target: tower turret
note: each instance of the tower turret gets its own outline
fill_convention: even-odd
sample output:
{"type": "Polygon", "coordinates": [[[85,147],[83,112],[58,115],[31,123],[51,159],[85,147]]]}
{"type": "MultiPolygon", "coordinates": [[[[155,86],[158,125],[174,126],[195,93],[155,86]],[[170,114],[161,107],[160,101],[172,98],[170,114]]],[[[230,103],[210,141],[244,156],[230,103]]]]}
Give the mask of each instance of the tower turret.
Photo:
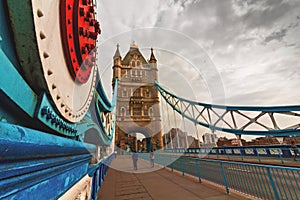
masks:
{"type": "Polygon", "coordinates": [[[153,52],[153,48],[151,48],[151,54],[150,58],[149,63],[157,63],[157,61],[155,57],[153,52]]]}
{"type": "Polygon", "coordinates": [[[115,53],[113,57],[114,62],[113,71],[113,87],[114,85],[114,80],[117,78],[119,78],[120,80],[121,76],[121,70],[120,68],[122,64],[121,63],[122,58],[120,54],[119,48],[119,44],[117,44],[117,48],[115,53]]]}
{"type": "Polygon", "coordinates": [[[151,48],[151,53],[149,61],[150,67],[151,65],[151,70],[155,72],[153,74],[154,76],[154,80],[158,80],[158,72],[157,65],[157,61],[155,57],[153,52],[153,48],[151,48]]]}
{"type": "Polygon", "coordinates": [[[121,60],[122,58],[119,51],[119,44],[117,44],[117,48],[115,53],[113,57],[115,66],[117,63],[117,65],[121,65],[121,60]]]}

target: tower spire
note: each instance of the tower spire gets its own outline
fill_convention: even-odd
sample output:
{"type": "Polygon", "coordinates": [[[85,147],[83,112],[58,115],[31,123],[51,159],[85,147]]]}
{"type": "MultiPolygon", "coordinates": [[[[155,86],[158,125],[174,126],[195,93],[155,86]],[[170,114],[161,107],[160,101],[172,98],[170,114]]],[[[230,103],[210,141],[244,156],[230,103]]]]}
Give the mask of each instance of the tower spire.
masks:
{"type": "Polygon", "coordinates": [[[152,63],[156,63],[157,61],[155,57],[153,52],[153,48],[151,48],[151,54],[149,62],[152,63]]]}
{"type": "Polygon", "coordinates": [[[119,46],[120,46],[118,42],[117,47],[114,57],[112,58],[114,59],[121,58],[121,56],[119,50],[119,46]]]}

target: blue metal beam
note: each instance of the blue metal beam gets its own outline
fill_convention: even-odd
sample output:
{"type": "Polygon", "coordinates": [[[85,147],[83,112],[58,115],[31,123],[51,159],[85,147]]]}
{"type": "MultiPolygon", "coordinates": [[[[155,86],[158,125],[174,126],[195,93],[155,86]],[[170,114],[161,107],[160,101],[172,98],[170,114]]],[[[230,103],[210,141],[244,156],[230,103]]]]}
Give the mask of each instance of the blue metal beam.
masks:
{"type": "Polygon", "coordinates": [[[70,188],[84,176],[89,172],[89,163],[92,155],[96,150],[95,146],[49,134],[38,131],[25,128],[18,126],[0,122],[0,128],[1,132],[0,137],[0,198],[3,199],[27,199],[33,195],[37,199],[53,199],[58,197],[70,188]]]}
{"type": "Polygon", "coordinates": [[[300,110],[300,106],[272,106],[268,107],[256,106],[226,106],[209,104],[193,101],[177,96],[166,90],[155,81],[155,85],[163,98],[173,109],[183,117],[188,119],[194,123],[210,129],[213,131],[219,131],[241,135],[258,135],[262,136],[264,135],[281,137],[286,136],[300,136],[300,114],[296,112],[300,110]],[[287,117],[293,117],[296,122],[291,123],[285,127],[280,127],[276,116],[280,115],[282,118],[286,117],[287,121],[291,120],[287,117]],[[254,117],[248,114],[247,112],[255,113],[254,117]],[[245,120],[246,122],[239,122],[239,118],[245,120]],[[217,120],[212,121],[213,116],[217,120]],[[259,121],[264,117],[265,117],[264,121],[259,121]],[[257,126],[253,129],[252,125],[257,126]],[[265,122],[267,119],[269,123],[265,122]],[[222,125],[223,121],[225,125],[222,125]]]}

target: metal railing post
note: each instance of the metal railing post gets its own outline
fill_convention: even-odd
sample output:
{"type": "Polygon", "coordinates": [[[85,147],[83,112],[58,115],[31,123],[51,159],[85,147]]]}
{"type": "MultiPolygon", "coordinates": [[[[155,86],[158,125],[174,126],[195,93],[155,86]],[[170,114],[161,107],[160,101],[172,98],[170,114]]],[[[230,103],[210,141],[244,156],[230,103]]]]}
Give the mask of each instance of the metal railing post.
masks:
{"type": "Polygon", "coordinates": [[[278,193],[277,189],[276,188],[275,184],[270,171],[270,168],[267,167],[266,169],[268,174],[269,179],[271,183],[271,185],[273,189],[276,199],[277,200],[279,200],[280,199],[278,193]]]}
{"type": "Polygon", "coordinates": [[[171,169],[173,173],[174,169],[174,165],[173,167],[174,163],[171,157],[170,156],[171,160],[171,169]]]}
{"type": "Polygon", "coordinates": [[[224,163],[220,162],[221,169],[222,171],[222,175],[224,180],[225,190],[226,188],[226,193],[229,194],[229,189],[226,176],[223,164],[224,163]]]}
{"type": "Polygon", "coordinates": [[[184,161],[183,163],[182,158],[181,156],[180,160],[182,172],[182,176],[184,176],[184,161]]]}
{"type": "Polygon", "coordinates": [[[242,153],[242,149],[238,149],[240,150],[241,160],[244,161],[244,158],[242,153]]]}
{"type": "Polygon", "coordinates": [[[255,150],[257,154],[258,160],[260,163],[261,161],[258,149],[256,148],[255,150]]]}
{"type": "Polygon", "coordinates": [[[201,179],[200,168],[199,163],[199,159],[196,159],[196,166],[198,178],[199,183],[203,182],[202,181],[201,179]]]}
{"type": "Polygon", "coordinates": [[[281,154],[282,153],[281,149],[279,149],[277,150],[282,164],[284,164],[284,161],[281,154]]]}

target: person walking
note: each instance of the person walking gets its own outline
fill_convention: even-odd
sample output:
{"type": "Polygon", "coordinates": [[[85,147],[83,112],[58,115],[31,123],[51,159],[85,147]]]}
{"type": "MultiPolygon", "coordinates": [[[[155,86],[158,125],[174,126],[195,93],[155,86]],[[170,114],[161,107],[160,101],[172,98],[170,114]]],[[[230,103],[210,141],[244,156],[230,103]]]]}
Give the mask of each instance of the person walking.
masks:
{"type": "Polygon", "coordinates": [[[134,170],[135,170],[139,169],[137,167],[138,155],[137,151],[133,151],[132,155],[133,165],[134,170]]]}
{"type": "Polygon", "coordinates": [[[298,151],[297,145],[295,141],[295,140],[292,140],[291,143],[291,147],[294,153],[294,160],[295,162],[297,157],[298,151]]]}
{"type": "Polygon", "coordinates": [[[151,150],[150,155],[150,167],[153,168],[154,166],[154,159],[155,159],[153,150],[151,150]]]}

